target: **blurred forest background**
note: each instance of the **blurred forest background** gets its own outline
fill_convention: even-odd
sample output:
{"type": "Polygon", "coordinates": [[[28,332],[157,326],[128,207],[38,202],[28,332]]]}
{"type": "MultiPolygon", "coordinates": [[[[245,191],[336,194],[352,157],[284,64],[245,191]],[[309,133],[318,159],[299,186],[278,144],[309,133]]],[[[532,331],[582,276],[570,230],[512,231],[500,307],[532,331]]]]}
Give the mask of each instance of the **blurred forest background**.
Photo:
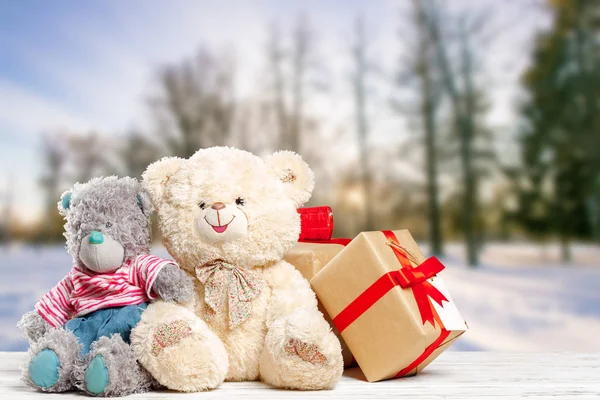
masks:
{"type": "MultiPolygon", "coordinates": [[[[71,268],[71,258],[64,248],[63,221],[55,208],[62,192],[95,176],[113,174],[139,177],[148,164],[164,156],[188,157],[201,147],[224,145],[236,146],[263,156],[281,148],[298,151],[315,170],[317,183],[310,205],[331,205],[335,215],[335,236],[351,238],[363,230],[408,228],[427,254],[438,254],[446,267],[441,275],[470,329],[452,349],[498,351],[600,351],[600,89],[600,0],[319,0],[287,1],[113,0],[91,1],[0,0],[0,350],[25,350],[28,346],[15,324],[71,268]]],[[[168,258],[155,225],[153,253],[168,258]]]]}
{"type": "MultiPolygon", "coordinates": [[[[278,149],[291,149],[303,155],[317,173],[318,185],[309,205],[331,204],[336,217],[336,236],[353,236],[362,230],[408,227],[418,239],[429,242],[432,254],[444,254],[444,242],[464,241],[467,264],[476,266],[486,242],[519,239],[542,243],[559,240],[562,260],[570,261],[572,241],[599,242],[600,233],[600,2],[591,0],[549,0],[511,2],[514,16],[498,22],[496,11],[502,2],[456,3],[432,0],[405,0],[396,7],[398,52],[372,55],[374,21],[358,13],[344,22],[349,33],[346,45],[334,58],[321,48],[320,33],[328,27],[315,25],[309,12],[297,15],[293,23],[265,22],[260,68],[253,72],[251,95],[238,96],[237,74],[246,67],[238,63],[234,48],[198,45],[197,53],[179,61],[153,67],[156,74],[141,102],[149,115],[145,125],[113,134],[94,129],[50,128],[40,131],[39,162],[43,164],[37,183],[43,188],[44,214],[34,222],[22,222],[12,210],[19,199],[16,180],[9,178],[1,193],[0,238],[2,242],[62,243],[62,220],[55,208],[60,195],[76,181],[84,182],[95,176],[113,174],[139,177],[148,164],[164,156],[188,157],[201,147],[230,144],[262,155],[278,149]],[[489,120],[494,111],[493,90],[503,82],[494,82],[495,45],[523,18],[545,15],[549,23],[536,31],[528,59],[516,76],[519,93],[513,104],[517,117],[500,125],[489,120]],[[373,136],[382,115],[403,121],[396,133],[373,136]],[[343,92],[352,103],[341,119],[333,119],[337,105],[332,93],[343,92]],[[341,56],[351,68],[336,77],[329,67],[341,56]]],[[[517,40],[511,46],[526,46],[517,40]]]]}

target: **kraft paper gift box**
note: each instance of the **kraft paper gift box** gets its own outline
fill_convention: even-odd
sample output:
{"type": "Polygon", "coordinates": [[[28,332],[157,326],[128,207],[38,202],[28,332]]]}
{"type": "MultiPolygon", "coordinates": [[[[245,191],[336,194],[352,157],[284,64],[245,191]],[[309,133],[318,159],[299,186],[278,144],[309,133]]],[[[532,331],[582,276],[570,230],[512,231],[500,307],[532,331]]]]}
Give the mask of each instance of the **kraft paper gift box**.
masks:
{"type": "Polygon", "coordinates": [[[309,281],[332,259],[350,242],[350,239],[333,239],[328,241],[299,242],[285,255],[284,260],[291,264],[309,281]]]}
{"type": "MultiPolygon", "coordinates": [[[[309,281],[332,259],[350,242],[350,239],[333,239],[326,241],[302,242],[297,243],[286,255],[284,259],[291,264],[309,281]]],[[[345,367],[355,366],[356,362],[343,339],[335,327],[320,301],[318,305],[326,320],[331,325],[334,332],[340,340],[342,348],[342,353],[345,367]]]]}
{"type": "Polygon", "coordinates": [[[445,268],[434,256],[426,260],[408,230],[362,232],[312,278],[311,285],[345,341],[369,382],[417,374],[467,330],[467,326],[453,302],[441,278],[436,275],[445,268]]]}

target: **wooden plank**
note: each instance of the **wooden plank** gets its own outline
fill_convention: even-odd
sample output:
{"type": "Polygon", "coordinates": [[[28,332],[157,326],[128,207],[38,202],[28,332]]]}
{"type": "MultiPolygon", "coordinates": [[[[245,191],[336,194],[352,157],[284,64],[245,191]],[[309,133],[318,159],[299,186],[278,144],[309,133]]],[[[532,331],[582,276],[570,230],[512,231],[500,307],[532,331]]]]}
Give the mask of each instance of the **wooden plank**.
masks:
{"type": "MultiPolygon", "coordinates": [[[[487,398],[506,399],[526,398],[543,399],[600,399],[600,353],[588,354],[560,353],[500,353],[478,352],[445,352],[418,376],[375,383],[367,383],[358,369],[347,369],[343,378],[333,391],[303,392],[273,389],[259,382],[226,383],[212,392],[186,394],[167,391],[147,393],[128,397],[133,399],[202,398],[229,399],[242,396],[246,399],[281,398],[291,399],[300,398],[327,398],[360,399],[371,398],[438,399],[483,399],[487,398]]],[[[48,398],[48,395],[37,392],[19,382],[19,367],[24,353],[5,353],[0,353],[0,400],[48,398]]],[[[81,393],[66,393],[52,397],[56,399],[81,399],[81,393]]]]}

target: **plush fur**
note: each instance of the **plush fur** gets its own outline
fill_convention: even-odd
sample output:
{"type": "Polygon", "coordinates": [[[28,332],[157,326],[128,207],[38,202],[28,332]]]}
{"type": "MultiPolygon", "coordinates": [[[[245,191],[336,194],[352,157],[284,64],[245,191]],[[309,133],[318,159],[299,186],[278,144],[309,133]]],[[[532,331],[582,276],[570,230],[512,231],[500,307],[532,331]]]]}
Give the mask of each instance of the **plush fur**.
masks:
{"type": "Polygon", "coordinates": [[[182,272],[175,264],[171,264],[164,267],[156,278],[153,285],[153,289],[156,294],[165,301],[178,301],[182,299],[193,299],[193,286],[188,284],[182,285],[180,284],[182,280],[188,281],[191,279],[187,276],[182,274],[182,272]]]}
{"type": "Polygon", "coordinates": [[[80,356],[81,346],[72,332],[61,328],[55,329],[50,327],[47,334],[41,337],[38,341],[32,342],[25,360],[22,366],[22,380],[31,387],[34,387],[46,392],[63,392],[71,390],[75,387],[75,383],[76,379],[75,372],[78,366],[82,361],[80,356]],[[60,361],[59,378],[56,384],[48,388],[40,388],[32,381],[28,372],[30,363],[35,356],[44,349],[49,349],[55,352],[60,361]]]}
{"type": "Polygon", "coordinates": [[[75,370],[75,383],[76,387],[90,395],[95,395],[87,390],[85,380],[85,374],[89,363],[95,356],[100,355],[104,358],[109,378],[109,384],[102,396],[111,397],[119,397],[135,393],[144,393],[159,385],[151,376],[138,362],[131,346],[124,342],[119,334],[116,334],[111,337],[103,337],[92,344],[90,353],[86,356],[84,361],[77,364],[75,370]]]}
{"type": "Polygon", "coordinates": [[[120,178],[112,176],[95,178],[86,183],[76,183],[72,189],[64,193],[58,203],[59,212],[66,218],[64,235],[66,239],[67,250],[72,257],[75,264],[85,267],[79,257],[82,240],[91,232],[101,228],[103,233],[121,244],[124,249],[125,261],[141,254],[148,253],[151,236],[151,227],[148,222],[153,210],[152,203],[147,192],[142,189],[138,181],[130,177],[120,178]],[[64,198],[70,198],[69,207],[65,208],[64,198]]]}
{"type": "Polygon", "coordinates": [[[276,387],[311,390],[332,388],[340,377],[343,369],[340,344],[317,308],[316,298],[307,281],[289,264],[281,259],[297,241],[300,230],[300,220],[296,209],[309,199],[314,185],[313,173],[301,157],[291,152],[278,152],[264,160],[247,152],[225,146],[200,150],[189,159],[166,158],[149,166],[143,177],[158,213],[159,226],[169,253],[176,259],[180,267],[195,278],[195,269],[218,259],[258,274],[265,283],[259,295],[252,300],[251,316],[234,329],[230,327],[225,308],[208,320],[204,284],[195,279],[195,315],[202,320],[192,324],[193,335],[169,348],[158,357],[151,356],[152,333],[170,317],[172,313],[147,310],[132,336],[132,343],[141,362],[161,384],[173,389],[191,391],[215,388],[222,380],[239,381],[260,379],[276,387]],[[229,362],[226,374],[216,373],[217,365],[224,366],[221,345],[225,350],[229,362]]]}
{"type": "Polygon", "coordinates": [[[229,364],[227,351],[221,341],[205,322],[198,318],[191,310],[171,303],[159,301],[149,306],[142,316],[142,320],[134,329],[131,334],[131,340],[137,358],[158,380],[162,384],[172,389],[189,392],[193,392],[215,388],[223,381],[227,373],[229,364]],[[153,344],[157,327],[183,321],[190,327],[191,335],[181,340],[177,345],[167,347],[158,355],[153,355],[153,344]]]}
{"type": "Polygon", "coordinates": [[[216,147],[200,150],[188,160],[176,158],[167,158],[149,166],[144,175],[144,184],[151,194],[157,209],[160,229],[170,254],[178,261],[180,267],[192,272],[196,266],[202,265],[220,255],[225,255],[228,261],[236,265],[252,268],[281,260],[287,250],[296,243],[300,230],[300,220],[295,209],[303,202],[294,201],[308,199],[301,194],[312,187],[313,173],[299,156],[286,152],[271,157],[276,163],[272,165],[248,152],[225,147],[216,147]],[[249,229],[244,236],[230,241],[212,242],[210,237],[199,238],[196,220],[202,220],[210,210],[210,206],[216,202],[222,202],[238,215],[234,223],[246,218],[249,229]],[[287,153],[298,168],[296,175],[302,177],[302,182],[310,183],[308,188],[303,187],[293,190],[298,181],[283,184],[279,177],[285,174],[287,169],[279,159],[287,153]],[[239,197],[246,203],[242,207],[235,204],[239,197]],[[291,193],[299,193],[293,199],[291,193]],[[204,202],[206,209],[199,207],[204,202]]]}
{"type": "MultiPolygon", "coordinates": [[[[84,184],[77,183],[72,189],[64,193],[58,203],[59,212],[65,217],[65,236],[67,240],[67,249],[76,265],[97,272],[114,271],[126,261],[149,252],[151,233],[150,217],[153,209],[149,195],[134,178],[107,177],[94,179],[84,184]],[[93,231],[101,232],[105,241],[91,249],[89,238],[93,231]],[[81,255],[85,247],[85,256],[81,255]]],[[[22,373],[24,382],[37,389],[50,392],[62,392],[78,388],[85,391],[84,375],[90,361],[97,354],[102,354],[109,374],[109,385],[102,396],[119,396],[147,391],[156,383],[138,363],[133,350],[117,335],[101,338],[92,344],[92,352],[85,356],[80,355],[81,347],[73,333],[62,328],[54,329],[35,310],[24,315],[18,325],[32,343],[22,373]],[[44,349],[54,350],[60,360],[59,381],[50,388],[39,388],[30,378],[29,366],[36,355],[44,349]]],[[[192,301],[193,286],[190,278],[174,264],[163,268],[155,279],[153,289],[162,299],[173,301],[192,301]]]]}
{"type": "Polygon", "coordinates": [[[47,333],[51,326],[42,318],[36,310],[25,313],[19,322],[18,321],[17,327],[26,335],[27,339],[31,342],[37,342],[41,337],[47,333]]]}

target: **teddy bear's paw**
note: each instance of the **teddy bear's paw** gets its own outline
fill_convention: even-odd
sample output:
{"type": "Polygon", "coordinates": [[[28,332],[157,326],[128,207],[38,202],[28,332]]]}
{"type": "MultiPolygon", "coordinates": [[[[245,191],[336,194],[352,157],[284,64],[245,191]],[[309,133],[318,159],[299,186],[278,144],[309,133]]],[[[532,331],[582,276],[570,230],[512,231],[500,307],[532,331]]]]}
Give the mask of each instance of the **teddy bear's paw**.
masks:
{"type": "Polygon", "coordinates": [[[157,356],[162,353],[165,348],[177,345],[181,340],[188,337],[193,333],[190,325],[187,320],[181,319],[183,320],[178,320],[168,323],[162,324],[155,328],[152,346],[152,355],[157,356]]]}
{"type": "Polygon", "coordinates": [[[71,390],[75,387],[75,371],[76,365],[80,358],[81,346],[72,332],[61,328],[57,329],[52,328],[48,333],[32,344],[27,357],[22,368],[22,380],[28,385],[44,392],[63,392],[71,390]]]}
{"type": "Polygon", "coordinates": [[[260,367],[261,379],[267,383],[277,387],[306,390],[330,389],[334,386],[341,376],[343,369],[343,362],[340,344],[337,338],[331,331],[329,326],[317,310],[307,309],[299,310],[288,316],[279,319],[272,323],[265,339],[265,347],[261,356],[260,367]]]}
{"type": "Polygon", "coordinates": [[[320,352],[317,345],[304,342],[294,338],[290,338],[286,343],[284,347],[285,353],[289,355],[295,355],[299,357],[303,360],[310,363],[318,365],[323,365],[327,363],[327,358],[324,354],[320,352]]]}
{"type": "Polygon", "coordinates": [[[140,323],[132,330],[131,341],[139,362],[154,376],[161,385],[173,390],[193,392],[216,388],[225,378],[228,368],[228,358],[224,345],[216,335],[210,329],[208,325],[187,308],[168,302],[159,301],[149,306],[144,312],[140,323]]]}
{"type": "Polygon", "coordinates": [[[125,343],[118,333],[110,337],[102,337],[92,344],[91,349],[86,362],[78,367],[77,378],[77,386],[82,390],[94,396],[113,397],[123,396],[135,393],[141,393],[149,391],[154,385],[153,377],[138,364],[133,350],[129,344],[125,343]]]}
{"type": "Polygon", "coordinates": [[[17,324],[18,327],[22,332],[29,340],[31,342],[36,342],[52,329],[52,326],[41,316],[37,310],[36,310],[25,313],[17,324]]]}

